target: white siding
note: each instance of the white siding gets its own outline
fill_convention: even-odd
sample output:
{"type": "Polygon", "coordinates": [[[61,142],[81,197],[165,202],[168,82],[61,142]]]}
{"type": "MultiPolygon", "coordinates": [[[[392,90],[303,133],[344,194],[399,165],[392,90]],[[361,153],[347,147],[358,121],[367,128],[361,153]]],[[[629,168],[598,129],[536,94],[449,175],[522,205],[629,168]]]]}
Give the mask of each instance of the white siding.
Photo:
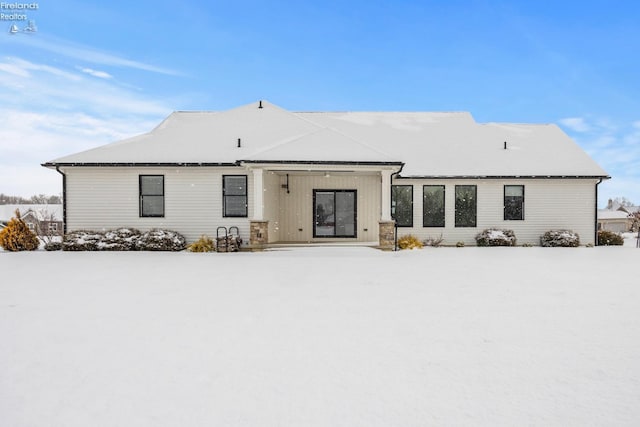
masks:
{"type": "Polygon", "coordinates": [[[214,237],[218,226],[238,226],[242,237],[247,241],[249,237],[249,218],[223,218],[222,205],[222,176],[226,174],[233,175],[247,175],[249,214],[251,216],[253,199],[253,176],[243,168],[192,167],[77,167],[66,168],[67,226],[68,231],[83,229],[96,230],[103,230],[121,227],[133,227],[144,231],[154,228],[163,228],[178,231],[190,241],[196,240],[204,234],[214,237]],[[139,175],[164,175],[165,195],[165,216],[161,218],[139,217],[139,175]]]}
{"type": "Polygon", "coordinates": [[[443,235],[445,245],[455,245],[459,240],[468,245],[475,245],[475,235],[487,228],[501,228],[514,230],[518,244],[528,243],[538,246],[540,236],[550,229],[570,229],[578,233],[582,244],[594,244],[595,210],[595,185],[597,181],[592,179],[519,179],[497,180],[458,180],[412,179],[395,179],[393,185],[414,185],[413,227],[403,227],[398,229],[398,235],[413,234],[422,239],[443,235]],[[477,226],[472,228],[455,228],[455,185],[477,185],[477,226]],[[423,227],[423,185],[445,185],[445,227],[427,228],[423,227]],[[507,221],[503,220],[504,185],[525,185],[525,208],[524,220],[515,220],[507,221]]]}

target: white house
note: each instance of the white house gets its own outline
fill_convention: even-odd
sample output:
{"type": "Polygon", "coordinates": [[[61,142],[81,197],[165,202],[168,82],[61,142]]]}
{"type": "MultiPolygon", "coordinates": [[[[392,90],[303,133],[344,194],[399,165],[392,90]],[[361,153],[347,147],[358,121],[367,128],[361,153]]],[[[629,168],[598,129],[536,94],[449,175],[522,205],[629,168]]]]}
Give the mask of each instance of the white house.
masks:
{"type": "Polygon", "coordinates": [[[47,162],[43,166],[57,170],[63,177],[66,230],[135,227],[142,230],[159,227],[176,230],[192,241],[204,234],[215,235],[218,226],[237,226],[254,247],[275,243],[352,242],[385,246],[392,245],[394,218],[397,222],[399,235],[412,233],[422,238],[442,235],[445,244],[475,244],[474,235],[488,227],[513,229],[520,243],[538,244],[541,234],[551,229],[572,229],[580,235],[583,244],[595,243],[598,184],[609,175],[555,125],[476,123],[469,113],[391,112],[289,112],[264,100],[223,112],[175,112],[149,133],[47,162]]]}

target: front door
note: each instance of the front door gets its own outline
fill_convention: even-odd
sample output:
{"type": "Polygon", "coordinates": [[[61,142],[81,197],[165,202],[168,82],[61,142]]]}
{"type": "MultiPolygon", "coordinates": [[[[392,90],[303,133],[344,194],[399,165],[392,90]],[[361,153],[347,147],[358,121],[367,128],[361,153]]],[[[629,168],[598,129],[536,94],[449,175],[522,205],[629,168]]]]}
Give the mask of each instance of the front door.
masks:
{"type": "Polygon", "coordinates": [[[314,237],[357,237],[357,190],[314,190],[313,194],[314,198],[314,228],[313,233],[314,237]]]}

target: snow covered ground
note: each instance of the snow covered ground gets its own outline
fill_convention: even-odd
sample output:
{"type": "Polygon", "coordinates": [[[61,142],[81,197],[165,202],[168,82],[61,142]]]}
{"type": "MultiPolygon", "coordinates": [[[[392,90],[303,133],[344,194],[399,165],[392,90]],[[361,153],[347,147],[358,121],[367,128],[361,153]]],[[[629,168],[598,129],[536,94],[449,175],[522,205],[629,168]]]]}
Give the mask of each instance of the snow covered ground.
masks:
{"type": "Polygon", "coordinates": [[[638,283],[640,249],[625,247],[577,248],[433,248],[395,253],[355,247],[303,247],[255,253],[218,254],[114,252],[96,253],[0,253],[0,426],[352,426],[637,426],[640,421],[640,287],[638,283]]]}

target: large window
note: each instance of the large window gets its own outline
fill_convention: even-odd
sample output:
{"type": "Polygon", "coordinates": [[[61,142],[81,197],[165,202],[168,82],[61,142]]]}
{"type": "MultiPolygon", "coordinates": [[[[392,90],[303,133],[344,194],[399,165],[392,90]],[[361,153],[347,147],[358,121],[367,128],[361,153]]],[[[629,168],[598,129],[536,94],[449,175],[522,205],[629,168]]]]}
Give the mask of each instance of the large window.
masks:
{"type": "Polygon", "coordinates": [[[477,188],[475,185],[455,185],[455,227],[476,227],[477,213],[477,196],[476,198],[477,188]]]}
{"type": "Polygon", "coordinates": [[[413,185],[392,185],[391,204],[391,217],[395,220],[398,227],[413,227],[413,185]]]}
{"type": "Polygon", "coordinates": [[[445,227],[445,185],[425,185],[423,188],[423,227],[445,227]]]}
{"type": "Polygon", "coordinates": [[[504,220],[524,220],[524,185],[504,185],[504,220]]]}
{"type": "Polygon", "coordinates": [[[314,224],[313,233],[314,237],[357,237],[357,210],[356,206],[357,194],[356,190],[314,190],[313,194],[314,214],[314,224]]]}
{"type": "Polygon", "coordinates": [[[139,207],[141,217],[164,217],[164,175],[139,175],[139,192],[140,196],[139,207]]]}
{"type": "Polygon", "coordinates": [[[247,188],[247,175],[223,175],[223,217],[248,217],[247,188]]]}

